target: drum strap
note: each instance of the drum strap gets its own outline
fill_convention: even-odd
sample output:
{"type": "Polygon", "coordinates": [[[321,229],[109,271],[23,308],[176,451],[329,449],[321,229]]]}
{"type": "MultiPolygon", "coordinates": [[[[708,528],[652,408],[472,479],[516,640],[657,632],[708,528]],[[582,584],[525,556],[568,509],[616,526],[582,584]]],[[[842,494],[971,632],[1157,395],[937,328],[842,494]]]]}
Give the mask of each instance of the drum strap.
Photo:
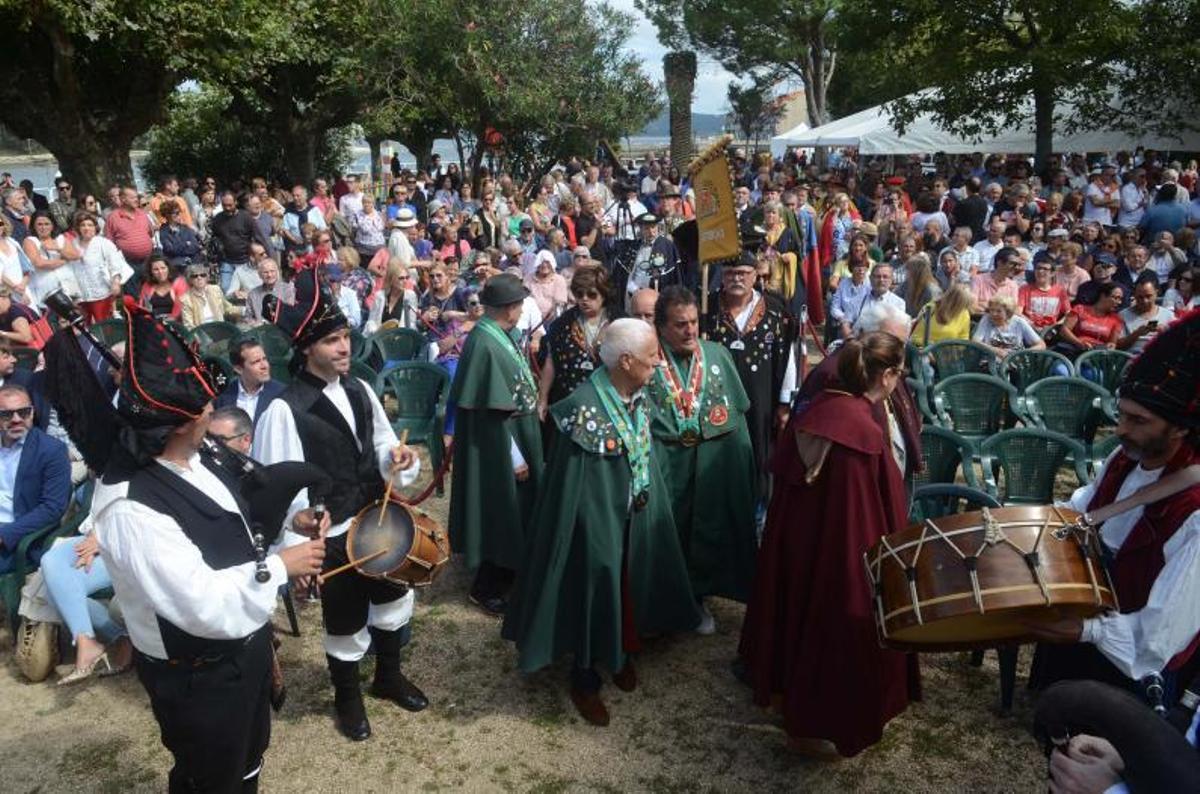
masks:
{"type": "Polygon", "coordinates": [[[1111,518],[1143,506],[1163,500],[1194,486],[1200,484],[1200,465],[1193,464],[1176,471],[1126,497],[1111,504],[1083,514],[1082,519],[1087,526],[1097,526],[1111,518]]]}

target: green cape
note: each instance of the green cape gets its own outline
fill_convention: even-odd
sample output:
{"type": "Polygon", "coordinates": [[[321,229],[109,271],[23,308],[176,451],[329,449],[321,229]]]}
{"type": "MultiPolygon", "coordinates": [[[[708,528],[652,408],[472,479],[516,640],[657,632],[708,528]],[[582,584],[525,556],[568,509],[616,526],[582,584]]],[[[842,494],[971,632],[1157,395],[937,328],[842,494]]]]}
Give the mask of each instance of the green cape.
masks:
{"type": "Polygon", "coordinates": [[[535,500],[543,466],[543,450],[540,425],[535,412],[536,394],[530,394],[521,377],[516,361],[497,341],[477,327],[469,335],[456,371],[449,398],[456,403],[453,466],[449,528],[452,551],[465,554],[468,567],[475,570],[484,560],[511,570],[519,569],[525,553],[525,528],[535,500]],[[510,439],[514,439],[529,468],[529,479],[519,484],[512,475],[510,439]]]}
{"type": "Polygon", "coordinates": [[[629,496],[631,474],[622,444],[589,379],[550,409],[560,432],[555,433],[541,491],[530,527],[530,546],[526,562],[517,576],[502,634],[517,643],[520,669],[530,673],[569,653],[583,666],[598,662],[615,672],[623,667],[621,579],[623,560],[626,567],[633,620],[639,634],[691,630],[700,622],[670,510],[670,495],[652,452],[649,500],[643,511],[631,512],[629,496]],[[628,525],[628,554],[624,553],[628,525]]]}
{"type": "Polygon", "coordinates": [[[647,386],[653,407],[651,429],[655,442],[654,454],[661,466],[671,492],[674,519],[688,563],[693,589],[697,597],[715,595],[745,602],[749,596],[757,545],[755,522],[755,474],[753,452],[745,417],[750,404],[731,356],[722,345],[701,340],[707,365],[706,386],[700,412],[702,442],[692,447],[681,446],[671,396],[657,374],[647,386]]]}

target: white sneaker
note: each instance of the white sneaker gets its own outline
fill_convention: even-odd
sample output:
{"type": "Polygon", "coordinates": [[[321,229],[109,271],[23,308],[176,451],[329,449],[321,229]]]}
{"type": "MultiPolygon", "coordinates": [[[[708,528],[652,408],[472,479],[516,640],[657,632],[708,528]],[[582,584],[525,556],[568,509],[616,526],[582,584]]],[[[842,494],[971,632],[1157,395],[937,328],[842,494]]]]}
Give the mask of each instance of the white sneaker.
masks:
{"type": "Polygon", "coordinates": [[[702,635],[713,635],[716,630],[716,626],[714,617],[702,602],[698,605],[701,616],[701,620],[695,630],[696,633],[702,635]]]}

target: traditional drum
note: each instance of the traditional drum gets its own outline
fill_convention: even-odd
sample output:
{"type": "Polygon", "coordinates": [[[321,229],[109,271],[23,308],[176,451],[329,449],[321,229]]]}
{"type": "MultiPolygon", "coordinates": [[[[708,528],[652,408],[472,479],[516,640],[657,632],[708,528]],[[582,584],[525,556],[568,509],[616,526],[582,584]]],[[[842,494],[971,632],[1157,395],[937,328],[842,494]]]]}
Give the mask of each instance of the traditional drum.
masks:
{"type": "Polygon", "coordinates": [[[964,513],[932,519],[884,537],[864,557],[875,598],[877,627],[883,644],[901,650],[932,651],[964,650],[1030,640],[1026,624],[1067,615],[1084,618],[1118,607],[1116,598],[1101,559],[1096,530],[1083,525],[1074,511],[1053,506],[1018,506],[964,513]]]}
{"type": "Polygon", "coordinates": [[[382,499],[367,506],[355,518],[347,534],[347,555],[353,566],[364,576],[392,581],[411,587],[430,585],[450,558],[448,535],[430,516],[415,508],[393,500],[389,502],[382,499]]]}

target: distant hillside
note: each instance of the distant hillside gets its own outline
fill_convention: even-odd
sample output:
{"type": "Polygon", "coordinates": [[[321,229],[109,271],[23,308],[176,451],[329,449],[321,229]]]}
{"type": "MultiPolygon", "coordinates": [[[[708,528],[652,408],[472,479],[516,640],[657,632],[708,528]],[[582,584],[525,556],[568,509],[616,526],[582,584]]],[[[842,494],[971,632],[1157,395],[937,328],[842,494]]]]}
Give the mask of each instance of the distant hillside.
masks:
{"type": "MultiPolygon", "coordinates": [[[[709,137],[722,133],[726,117],[722,114],[708,114],[692,113],[693,134],[697,137],[709,137]]],[[[670,133],[668,114],[664,113],[645,127],[636,137],[669,137],[670,133]]]]}

